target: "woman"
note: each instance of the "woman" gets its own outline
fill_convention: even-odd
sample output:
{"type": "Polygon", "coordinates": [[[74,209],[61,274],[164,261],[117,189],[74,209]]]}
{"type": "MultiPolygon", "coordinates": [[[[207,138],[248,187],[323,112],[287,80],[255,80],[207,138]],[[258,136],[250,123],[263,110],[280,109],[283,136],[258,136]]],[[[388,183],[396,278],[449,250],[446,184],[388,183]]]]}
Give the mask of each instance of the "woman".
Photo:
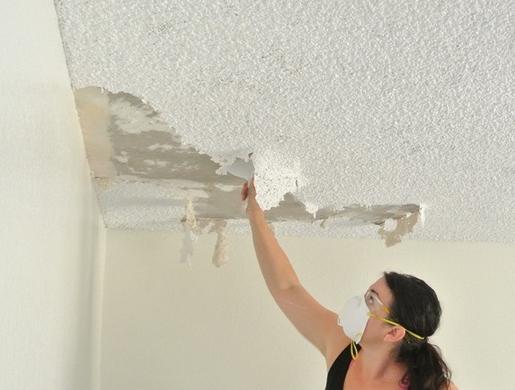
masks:
{"type": "Polygon", "coordinates": [[[439,326],[441,308],[434,290],[421,280],[413,276],[389,272],[372,284],[364,295],[351,298],[340,313],[335,313],[320,305],[302,286],[286,255],[277,242],[265,219],[264,213],[255,199],[256,193],[253,178],[244,184],[241,193],[242,201],[247,200],[246,213],[250,221],[256,255],[267,286],[277,304],[299,332],[319,350],[325,358],[328,370],[326,390],[408,389],[413,390],[458,390],[450,379],[451,373],[440,355],[439,350],[427,340],[439,326]]]}

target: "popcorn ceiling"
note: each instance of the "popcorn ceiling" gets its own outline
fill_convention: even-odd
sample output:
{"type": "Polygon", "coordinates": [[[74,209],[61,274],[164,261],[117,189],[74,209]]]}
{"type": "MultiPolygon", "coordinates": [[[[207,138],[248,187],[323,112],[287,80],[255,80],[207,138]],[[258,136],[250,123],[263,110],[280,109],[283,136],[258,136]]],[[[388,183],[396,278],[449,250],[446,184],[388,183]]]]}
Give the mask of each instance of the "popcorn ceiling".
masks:
{"type": "Polygon", "coordinates": [[[296,193],[298,188],[302,187],[307,182],[302,173],[299,159],[285,164],[282,160],[282,154],[279,148],[270,148],[260,152],[259,150],[253,154],[252,159],[255,171],[254,176],[254,182],[256,189],[256,200],[263,210],[267,210],[278,205],[286,192],[296,193]]]}
{"type": "Polygon", "coordinates": [[[228,250],[228,243],[225,230],[226,225],[226,221],[222,220],[215,222],[214,226],[210,232],[215,231],[217,235],[217,239],[214,250],[212,259],[212,263],[218,268],[224,265],[229,261],[228,250]]]}
{"type": "MultiPolygon", "coordinates": [[[[220,173],[238,157],[244,159],[252,152],[259,203],[266,209],[277,204],[289,190],[314,214],[327,205],[341,210],[350,205],[423,204],[425,210],[409,237],[415,239],[514,242],[515,211],[515,47],[514,2],[477,3],[427,2],[407,7],[406,3],[312,2],[281,1],[237,3],[222,1],[113,1],[55,0],[72,87],[100,86],[112,92],[126,92],[141,98],[160,113],[160,118],[179,133],[185,145],[190,145],[222,165],[220,173]]],[[[273,223],[277,233],[377,238],[378,226],[351,226],[353,221],[327,221],[325,228],[312,224],[283,222],[273,223]]],[[[162,207],[109,220],[116,226],[176,229],[162,207]]],[[[247,229],[248,221],[227,221],[226,231],[247,229]]],[[[135,116],[131,131],[148,133],[135,116]]],[[[113,208],[123,204],[123,193],[111,198],[113,208]]],[[[398,231],[409,231],[402,223],[398,231]]]]}
{"type": "Polygon", "coordinates": [[[192,267],[191,258],[193,254],[193,244],[198,238],[197,229],[197,225],[194,213],[191,199],[188,199],[186,210],[186,220],[184,224],[183,223],[185,233],[183,237],[183,241],[181,250],[180,263],[187,263],[190,268],[192,267]]]}

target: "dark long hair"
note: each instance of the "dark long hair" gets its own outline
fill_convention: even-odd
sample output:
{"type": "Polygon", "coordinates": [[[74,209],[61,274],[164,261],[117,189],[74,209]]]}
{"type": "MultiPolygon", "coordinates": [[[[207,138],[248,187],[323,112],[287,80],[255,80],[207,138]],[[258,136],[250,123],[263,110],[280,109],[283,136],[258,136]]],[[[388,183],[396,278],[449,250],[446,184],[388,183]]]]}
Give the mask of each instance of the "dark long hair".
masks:
{"type": "MultiPolygon", "coordinates": [[[[434,334],[439,325],[442,310],[435,291],[422,280],[411,275],[401,274],[394,272],[384,272],[386,282],[393,295],[393,302],[390,308],[389,319],[398,323],[414,333],[423,337],[428,337],[434,334]]],[[[451,371],[443,359],[439,347],[430,343],[425,339],[423,341],[407,333],[402,341],[398,357],[398,362],[405,363],[409,369],[402,381],[410,380],[409,390],[440,390],[449,386],[451,378],[451,371]]]]}

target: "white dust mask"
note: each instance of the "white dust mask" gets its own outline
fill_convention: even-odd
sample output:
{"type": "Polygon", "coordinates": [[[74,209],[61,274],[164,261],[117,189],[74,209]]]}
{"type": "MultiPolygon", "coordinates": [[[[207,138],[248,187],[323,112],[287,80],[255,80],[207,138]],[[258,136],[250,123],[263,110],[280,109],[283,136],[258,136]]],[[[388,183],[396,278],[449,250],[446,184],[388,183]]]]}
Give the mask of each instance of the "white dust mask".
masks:
{"type": "Polygon", "coordinates": [[[358,344],[364,332],[369,318],[369,309],[365,301],[363,296],[354,296],[347,300],[345,305],[338,314],[338,318],[337,323],[343,328],[345,335],[358,344]]]}

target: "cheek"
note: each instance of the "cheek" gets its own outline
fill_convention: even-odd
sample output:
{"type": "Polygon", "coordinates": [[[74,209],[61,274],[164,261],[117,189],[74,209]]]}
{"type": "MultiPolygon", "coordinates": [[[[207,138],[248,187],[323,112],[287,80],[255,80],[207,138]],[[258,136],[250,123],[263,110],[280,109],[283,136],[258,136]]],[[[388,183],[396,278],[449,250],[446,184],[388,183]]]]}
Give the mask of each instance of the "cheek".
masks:
{"type": "Polygon", "coordinates": [[[369,319],[365,328],[364,335],[367,339],[374,338],[375,338],[379,335],[381,335],[381,325],[372,319],[369,319]]]}

